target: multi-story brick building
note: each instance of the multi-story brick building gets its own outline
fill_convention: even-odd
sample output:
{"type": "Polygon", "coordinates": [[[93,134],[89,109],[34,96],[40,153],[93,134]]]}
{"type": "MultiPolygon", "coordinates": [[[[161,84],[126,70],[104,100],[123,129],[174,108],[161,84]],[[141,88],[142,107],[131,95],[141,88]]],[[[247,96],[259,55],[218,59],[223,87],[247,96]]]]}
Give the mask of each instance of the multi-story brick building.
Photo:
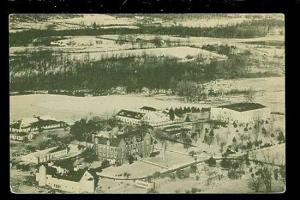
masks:
{"type": "Polygon", "coordinates": [[[153,150],[153,146],[151,134],[147,133],[134,132],[128,133],[119,132],[118,134],[112,134],[108,132],[105,134],[93,134],[93,141],[95,145],[95,150],[97,155],[100,160],[113,160],[121,164],[125,162],[130,154],[135,157],[148,157],[153,150]]]}

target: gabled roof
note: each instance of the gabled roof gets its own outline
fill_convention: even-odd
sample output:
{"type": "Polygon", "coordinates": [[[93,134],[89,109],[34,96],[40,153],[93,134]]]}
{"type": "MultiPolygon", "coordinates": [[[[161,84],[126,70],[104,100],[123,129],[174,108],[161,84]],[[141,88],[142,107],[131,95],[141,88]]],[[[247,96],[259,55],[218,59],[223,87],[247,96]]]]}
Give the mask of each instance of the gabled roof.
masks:
{"type": "Polygon", "coordinates": [[[136,111],[122,109],[122,110],[117,113],[117,116],[121,116],[130,118],[139,119],[139,120],[142,119],[145,114],[145,113],[140,112],[136,111]]]}
{"type": "Polygon", "coordinates": [[[252,110],[261,109],[267,107],[263,105],[258,103],[234,103],[236,104],[231,104],[227,105],[219,106],[219,108],[225,108],[236,111],[241,112],[252,110]]]}
{"type": "Polygon", "coordinates": [[[118,147],[122,139],[129,138],[133,138],[131,137],[137,136],[141,137],[144,135],[141,132],[137,131],[133,131],[131,132],[118,135],[116,135],[113,137],[109,138],[101,136],[96,136],[98,139],[98,144],[100,144],[107,145],[107,141],[111,142],[110,143],[110,146],[117,147],[118,147]]]}
{"type": "Polygon", "coordinates": [[[79,182],[83,176],[86,172],[90,173],[95,179],[94,174],[95,173],[91,173],[86,169],[80,169],[76,171],[72,170],[71,170],[67,173],[63,175],[59,174],[55,168],[50,166],[47,166],[43,165],[47,168],[46,169],[47,174],[51,175],[52,177],[60,179],[67,180],[75,182],[79,182]]]}

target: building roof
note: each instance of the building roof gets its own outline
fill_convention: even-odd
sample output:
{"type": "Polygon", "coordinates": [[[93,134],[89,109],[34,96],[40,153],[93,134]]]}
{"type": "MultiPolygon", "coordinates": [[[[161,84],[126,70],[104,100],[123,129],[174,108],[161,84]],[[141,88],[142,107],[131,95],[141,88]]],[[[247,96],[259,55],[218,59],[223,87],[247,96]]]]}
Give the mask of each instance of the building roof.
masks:
{"type": "Polygon", "coordinates": [[[236,111],[241,112],[252,110],[261,109],[267,107],[263,105],[258,103],[234,103],[236,104],[231,104],[227,105],[219,106],[219,108],[225,108],[236,111]]]}
{"type": "Polygon", "coordinates": [[[145,114],[145,113],[140,112],[136,111],[122,109],[122,110],[117,113],[117,116],[121,116],[130,118],[139,119],[139,120],[142,119],[145,114]]]}
{"type": "Polygon", "coordinates": [[[153,111],[157,111],[157,109],[153,107],[145,106],[141,107],[140,109],[144,110],[153,111]]]}
{"type": "Polygon", "coordinates": [[[49,119],[45,120],[41,119],[39,121],[31,123],[31,125],[29,126],[34,127],[38,127],[42,126],[41,127],[45,126],[54,125],[61,123],[60,121],[57,121],[49,119]]]}
{"type": "MultiPolygon", "coordinates": [[[[75,182],[79,182],[86,171],[89,171],[86,169],[80,169],[76,171],[72,170],[70,170],[65,174],[62,175],[58,173],[56,168],[49,166],[47,166],[43,165],[47,168],[46,169],[47,174],[51,175],[52,177],[60,179],[67,180],[75,182]]],[[[95,176],[93,174],[89,172],[93,177],[95,176]]]]}
{"type": "Polygon", "coordinates": [[[125,137],[126,138],[131,138],[135,136],[143,137],[142,136],[144,135],[139,131],[131,131],[133,132],[123,133],[125,134],[114,135],[113,137],[109,138],[102,136],[96,136],[98,135],[94,136],[98,138],[98,144],[100,144],[107,145],[107,141],[111,142],[110,143],[110,146],[117,147],[119,146],[121,140],[124,139],[125,143],[126,141],[125,137]]]}
{"type": "Polygon", "coordinates": [[[15,134],[15,135],[20,136],[25,136],[29,134],[25,132],[18,132],[16,133],[15,134]]]}
{"type": "Polygon", "coordinates": [[[54,149],[50,150],[48,153],[58,152],[59,151],[64,150],[68,147],[66,146],[61,145],[63,146],[58,146],[54,149]]]}
{"type": "Polygon", "coordinates": [[[59,147],[52,147],[50,148],[49,148],[42,150],[37,151],[23,156],[24,157],[32,157],[32,156],[37,158],[41,156],[45,156],[46,155],[54,150],[55,150],[59,147]]]}
{"type": "Polygon", "coordinates": [[[10,128],[19,129],[20,129],[21,123],[21,121],[16,121],[18,122],[13,122],[10,124],[10,128]]]}

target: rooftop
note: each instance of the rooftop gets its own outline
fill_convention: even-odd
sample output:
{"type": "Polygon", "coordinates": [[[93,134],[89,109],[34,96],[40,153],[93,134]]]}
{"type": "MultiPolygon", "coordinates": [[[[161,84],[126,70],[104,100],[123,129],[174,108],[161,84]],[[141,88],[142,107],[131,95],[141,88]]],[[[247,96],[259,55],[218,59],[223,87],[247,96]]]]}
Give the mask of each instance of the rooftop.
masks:
{"type": "Polygon", "coordinates": [[[140,109],[144,110],[153,111],[157,111],[157,109],[153,107],[145,106],[141,107],[140,109]]]}
{"type": "Polygon", "coordinates": [[[31,157],[32,156],[37,157],[44,156],[50,152],[51,151],[57,148],[58,147],[53,147],[49,148],[42,150],[37,151],[23,156],[24,157],[31,157]]]}
{"type": "Polygon", "coordinates": [[[236,104],[231,104],[227,105],[219,106],[219,108],[225,108],[240,112],[242,112],[252,110],[261,109],[267,107],[263,105],[258,103],[234,103],[236,104]]]}
{"type": "Polygon", "coordinates": [[[142,119],[145,114],[146,113],[139,112],[137,111],[125,110],[124,109],[120,111],[116,114],[119,116],[121,116],[137,119],[142,119]]]}
{"type": "Polygon", "coordinates": [[[47,175],[48,174],[56,178],[60,179],[67,180],[75,182],[79,182],[84,174],[87,170],[88,169],[80,169],[76,171],[70,171],[63,175],[62,175],[58,173],[56,168],[49,166],[45,166],[47,171],[47,175]]]}
{"type": "Polygon", "coordinates": [[[114,135],[111,137],[110,138],[99,135],[101,136],[94,136],[98,138],[98,144],[100,144],[107,145],[107,141],[111,142],[110,143],[110,146],[116,147],[119,146],[120,141],[123,139],[124,139],[126,143],[126,139],[127,139],[131,140],[134,136],[141,137],[142,139],[143,135],[140,131],[132,131],[127,133],[116,135],[114,135]]]}

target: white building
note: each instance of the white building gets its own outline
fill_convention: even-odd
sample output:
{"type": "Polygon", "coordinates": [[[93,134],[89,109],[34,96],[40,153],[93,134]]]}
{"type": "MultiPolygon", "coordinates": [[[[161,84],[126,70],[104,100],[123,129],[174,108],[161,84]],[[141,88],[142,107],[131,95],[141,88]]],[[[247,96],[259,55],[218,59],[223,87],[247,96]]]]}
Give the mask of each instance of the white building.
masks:
{"type": "Polygon", "coordinates": [[[117,113],[116,118],[118,120],[124,123],[135,125],[141,124],[143,122],[151,126],[158,126],[170,123],[173,123],[170,119],[168,114],[163,113],[163,112],[150,107],[142,107],[141,109],[137,110],[126,110],[124,109],[117,113]]]}
{"type": "Polygon", "coordinates": [[[10,135],[10,139],[16,141],[25,141],[26,139],[28,140],[32,140],[34,138],[34,134],[30,133],[22,132],[14,132],[16,133],[11,133],[10,135]]]}
{"type": "Polygon", "coordinates": [[[246,123],[253,122],[257,120],[266,120],[270,118],[270,109],[267,107],[261,104],[255,103],[236,103],[234,104],[226,105],[217,107],[215,108],[211,108],[210,118],[211,120],[215,120],[227,122],[231,122],[235,121],[238,123],[246,123]]]}
{"type": "Polygon", "coordinates": [[[65,122],[57,120],[55,118],[48,116],[35,116],[37,117],[25,118],[24,118],[15,122],[11,122],[10,125],[10,132],[16,133],[21,132],[36,132],[40,130],[44,130],[62,128],[66,128],[67,126],[67,124],[65,122]]]}
{"type": "Polygon", "coordinates": [[[21,161],[25,162],[26,163],[33,163],[37,164],[49,161],[54,159],[59,158],[68,154],[68,148],[53,147],[51,148],[50,148],[38,151],[25,155],[21,157],[21,161]]]}
{"type": "Polygon", "coordinates": [[[55,168],[48,166],[41,165],[39,168],[39,172],[37,173],[36,174],[36,182],[37,180],[39,186],[49,186],[55,189],[73,193],[93,193],[95,190],[95,178],[93,174],[87,170],[83,170],[71,172],[70,171],[69,175],[61,175],[57,172],[55,168]]]}

